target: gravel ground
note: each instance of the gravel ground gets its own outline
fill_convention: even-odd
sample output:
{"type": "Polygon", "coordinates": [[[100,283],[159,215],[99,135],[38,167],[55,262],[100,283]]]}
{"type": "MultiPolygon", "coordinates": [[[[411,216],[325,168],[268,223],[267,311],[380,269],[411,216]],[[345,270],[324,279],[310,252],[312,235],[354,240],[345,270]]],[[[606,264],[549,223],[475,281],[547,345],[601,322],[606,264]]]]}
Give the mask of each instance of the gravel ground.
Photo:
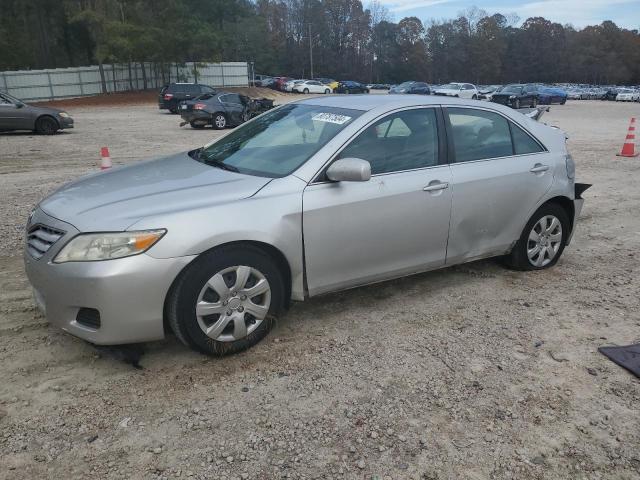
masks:
{"type": "Polygon", "coordinates": [[[217,132],[179,129],[177,117],[160,112],[146,99],[137,105],[73,107],[78,129],[49,138],[18,133],[0,136],[0,328],[0,479],[79,478],[341,479],[639,479],[640,471],[640,381],[596,352],[598,346],[640,341],[639,287],[640,247],[640,159],[617,158],[631,116],[640,114],[638,105],[579,101],[553,107],[544,120],[567,131],[581,182],[593,183],[572,245],[554,269],[533,273],[509,272],[493,261],[478,262],[327,296],[295,305],[270,336],[247,353],[216,360],[188,351],[172,337],[145,347],[141,371],[49,326],[34,307],[21,262],[21,234],[28,211],[42,196],[66,181],[97,168],[100,146],[109,146],[116,165],[178,151],[206,142],[217,132]]]}

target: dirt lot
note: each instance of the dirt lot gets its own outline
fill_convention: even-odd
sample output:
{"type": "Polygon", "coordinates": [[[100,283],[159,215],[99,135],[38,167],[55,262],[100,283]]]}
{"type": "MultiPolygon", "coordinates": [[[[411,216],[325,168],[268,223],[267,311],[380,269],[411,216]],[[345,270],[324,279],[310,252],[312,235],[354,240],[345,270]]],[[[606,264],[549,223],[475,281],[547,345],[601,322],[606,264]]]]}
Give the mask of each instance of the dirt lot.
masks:
{"type": "Polygon", "coordinates": [[[151,97],[135,104],[69,106],[78,128],[50,138],[18,133],[0,135],[0,328],[0,479],[70,478],[162,478],[263,479],[279,478],[432,479],[636,479],[640,478],[640,381],[597,353],[597,346],[640,342],[640,159],[617,158],[631,115],[640,116],[639,105],[578,101],[554,107],[545,120],[568,131],[580,181],[592,183],[574,242],[554,270],[534,273],[509,272],[493,261],[479,262],[297,303],[267,339],[245,354],[214,360],[185,350],[174,338],[146,346],[141,371],[49,326],[33,305],[21,262],[23,223],[33,205],[55,187],[97,167],[100,146],[109,146],[115,163],[122,164],[203,144],[217,133],[178,127],[178,117],[158,112],[151,97]]]}

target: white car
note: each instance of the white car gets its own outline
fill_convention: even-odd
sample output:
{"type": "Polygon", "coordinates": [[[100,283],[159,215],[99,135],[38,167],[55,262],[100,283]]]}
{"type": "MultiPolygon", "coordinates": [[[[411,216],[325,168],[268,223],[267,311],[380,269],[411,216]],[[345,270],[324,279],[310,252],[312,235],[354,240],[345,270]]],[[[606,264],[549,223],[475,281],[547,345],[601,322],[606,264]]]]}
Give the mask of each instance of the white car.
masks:
{"type": "Polygon", "coordinates": [[[640,101],[640,94],[638,91],[630,89],[621,89],[616,97],[616,101],[628,101],[632,102],[635,101],[640,101]]]}
{"type": "Polygon", "coordinates": [[[303,79],[297,79],[295,80],[291,80],[285,83],[284,87],[284,91],[289,92],[293,92],[293,88],[297,83],[301,83],[307,81],[303,79]]]}
{"type": "Polygon", "coordinates": [[[310,93],[323,94],[331,94],[331,88],[325,85],[318,81],[312,80],[307,80],[300,82],[294,82],[292,89],[293,92],[308,94],[310,93]]]}
{"type": "Polygon", "coordinates": [[[435,95],[447,96],[463,98],[468,99],[478,99],[478,91],[475,85],[467,83],[460,83],[454,82],[449,84],[441,86],[435,89],[434,92],[435,95]]]}

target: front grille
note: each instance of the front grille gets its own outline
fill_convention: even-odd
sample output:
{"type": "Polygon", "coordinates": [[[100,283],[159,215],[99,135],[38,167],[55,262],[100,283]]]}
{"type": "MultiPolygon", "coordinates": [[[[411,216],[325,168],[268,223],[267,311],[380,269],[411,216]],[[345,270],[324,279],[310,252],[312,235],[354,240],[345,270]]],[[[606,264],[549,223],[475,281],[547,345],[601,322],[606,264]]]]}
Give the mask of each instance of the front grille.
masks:
{"type": "Polygon", "coordinates": [[[66,232],[54,228],[42,225],[36,225],[30,229],[27,235],[27,250],[32,257],[39,260],[66,232]]]}
{"type": "Polygon", "coordinates": [[[83,325],[97,330],[100,328],[101,324],[100,314],[98,310],[91,308],[80,308],[77,314],[76,319],[77,322],[83,325]]]}

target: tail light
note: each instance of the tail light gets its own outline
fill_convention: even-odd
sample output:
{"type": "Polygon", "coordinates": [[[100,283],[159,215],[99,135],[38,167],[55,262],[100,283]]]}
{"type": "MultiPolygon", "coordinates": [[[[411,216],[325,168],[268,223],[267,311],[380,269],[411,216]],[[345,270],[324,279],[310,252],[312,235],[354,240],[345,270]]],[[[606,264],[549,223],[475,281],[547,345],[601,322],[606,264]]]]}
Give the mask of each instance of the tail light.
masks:
{"type": "Polygon", "coordinates": [[[204,110],[206,108],[206,104],[202,103],[196,103],[193,108],[195,109],[193,110],[204,110]]]}
{"type": "Polygon", "coordinates": [[[163,98],[165,99],[163,100],[171,100],[173,98],[173,94],[169,93],[165,93],[163,98]]]}

